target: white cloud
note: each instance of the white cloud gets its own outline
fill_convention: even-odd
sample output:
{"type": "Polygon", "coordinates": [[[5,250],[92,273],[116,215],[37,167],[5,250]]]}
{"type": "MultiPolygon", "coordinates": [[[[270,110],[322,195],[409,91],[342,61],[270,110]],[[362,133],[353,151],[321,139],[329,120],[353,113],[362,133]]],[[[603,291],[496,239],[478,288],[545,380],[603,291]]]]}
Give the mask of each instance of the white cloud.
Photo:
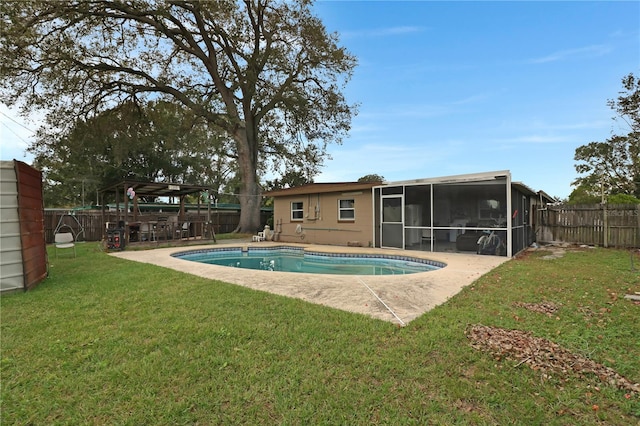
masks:
{"type": "Polygon", "coordinates": [[[395,120],[406,117],[407,118],[426,118],[440,116],[450,112],[450,108],[445,105],[432,105],[426,104],[422,105],[404,104],[405,105],[397,104],[399,105],[387,106],[383,109],[363,112],[359,114],[359,117],[366,119],[373,119],[377,120],[384,119],[391,119],[395,120]]]}
{"type": "Polygon", "coordinates": [[[573,142],[576,138],[574,137],[562,135],[546,135],[532,134],[530,135],[525,135],[510,139],[499,140],[496,142],[509,142],[517,144],[527,143],[528,144],[534,143],[535,144],[541,144],[573,142]]]}
{"type": "Polygon", "coordinates": [[[533,58],[526,62],[536,64],[561,61],[573,58],[588,57],[597,57],[602,56],[608,53],[612,50],[610,46],[604,45],[593,45],[579,48],[563,50],[555,52],[543,57],[533,58]]]}
{"type": "Polygon", "coordinates": [[[378,28],[356,31],[345,31],[340,33],[341,37],[346,38],[376,37],[399,36],[418,33],[425,31],[426,27],[410,26],[395,26],[397,27],[378,28]]]}

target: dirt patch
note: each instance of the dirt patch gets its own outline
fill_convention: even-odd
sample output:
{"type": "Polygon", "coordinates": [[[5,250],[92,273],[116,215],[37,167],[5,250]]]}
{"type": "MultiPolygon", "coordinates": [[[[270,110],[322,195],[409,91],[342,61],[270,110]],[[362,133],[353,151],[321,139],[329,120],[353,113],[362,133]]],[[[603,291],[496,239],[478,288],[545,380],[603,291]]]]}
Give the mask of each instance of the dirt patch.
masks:
{"type": "Polygon", "coordinates": [[[593,249],[596,247],[582,244],[580,245],[568,243],[546,243],[540,245],[536,244],[528,249],[527,252],[531,252],[538,251],[548,253],[542,256],[541,259],[546,260],[552,260],[556,259],[561,258],[565,255],[567,251],[581,251],[593,249]]]}
{"type": "Polygon", "coordinates": [[[531,369],[542,372],[546,378],[551,373],[566,376],[572,374],[583,376],[587,374],[592,374],[598,377],[602,382],[612,385],[629,392],[640,393],[640,384],[631,382],[610,368],[570,352],[557,344],[546,339],[533,337],[531,333],[519,330],[511,330],[481,325],[472,325],[466,330],[466,334],[469,339],[473,348],[491,353],[497,360],[506,359],[518,362],[516,366],[527,364],[531,369]]]}

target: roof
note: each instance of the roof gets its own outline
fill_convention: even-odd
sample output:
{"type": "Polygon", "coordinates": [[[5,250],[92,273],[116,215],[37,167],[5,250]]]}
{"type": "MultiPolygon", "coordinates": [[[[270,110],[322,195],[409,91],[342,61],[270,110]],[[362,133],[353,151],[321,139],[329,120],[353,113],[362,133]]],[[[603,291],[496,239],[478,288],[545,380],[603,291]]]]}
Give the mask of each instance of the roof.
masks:
{"type": "Polygon", "coordinates": [[[535,196],[539,197],[540,201],[545,204],[558,202],[556,199],[545,192],[541,190],[535,191],[528,186],[521,182],[512,182],[512,186],[518,189],[523,193],[528,195],[535,196]]]}
{"type": "Polygon", "coordinates": [[[391,182],[385,182],[383,186],[412,185],[433,184],[454,183],[454,184],[468,182],[481,182],[494,179],[499,180],[508,177],[510,178],[511,175],[509,170],[501,170],[497,171],[494,171],[479,173],[466,174],[417,179],[391,182]]]}
{"type": "MultiPolygon", "coordinates": [[[[456,184],[465,183],[486,183],[487,181],[496,180],[496,182],[507,177],[510,179],[511,175],[510,170],[500,170],[495,171],[458,175],[439,177],[418,179],[401,181],[385,183],[384,186],[407,185],[439,184],[452,183],[456,184]]],[[[515,181],[511,181],[511,187],[516,189],[525,194],[532,196],[538,196],[542,202],[551,203],[556,202],[555,198],[542,191],[535,191],[527,185],[521,182],[515,181]]]]}
{"type": "Polygon", "coordinates": [[[517,189],[522,193],[530,196],[537,195],[537,194],[533,189],[521,182],[512,181],[514,182],[511,183],[513,187],[517,189]]]}
{"type": "Polygon", "coordinates": [[[349,191],[368,190],[375,186],[379,186],[383,182],[340,182],[336,183],[315,183],[279,190],[271,191],[263,193],[263,196],[273,197],[286,196],[302,195],[323,193],[342,192],[349,191]]]}
{"type": "Polygon", "coordinates": [[[554,197],[549,195],[549,194],[542,190],[538,190],[537,195],[540,197],[541,201],[548,203],[555,203],[559,201],[554,197]]]}
{"type": "MultiPolygon", "coordinates": [[[[384,187],[404,185],[447,184],[478,184],[493,180],[497,183],[506,178],[510,180],[511,174],[509,170],[499,170],[497,171],[458,175],[390,182],[351,182],[329,183],[314,183],[286,189],[266,192],[262,195],[273,197],[302,195],[324,193],[353,191],[369,189],[373,187],[384,187]]],[[[543,191],[536,192],[528,186],[521,182],[511,181],[511,187],[516,189],[525,194],[532,196],[539,196],[543,202],[553,202],[556,200],[543,191]]]]}
{"type": "Polygon", "coordinates": [[[209,191],[211,188],[207,186],[187,184],[162,182],[148,182],[129,180],[125,180],[100,189],[100,193],[109,192],[117,192],[122,190],[123,192],[132,187],[136,194],[142,196],[175,197],[200,192],[209,191]]]}

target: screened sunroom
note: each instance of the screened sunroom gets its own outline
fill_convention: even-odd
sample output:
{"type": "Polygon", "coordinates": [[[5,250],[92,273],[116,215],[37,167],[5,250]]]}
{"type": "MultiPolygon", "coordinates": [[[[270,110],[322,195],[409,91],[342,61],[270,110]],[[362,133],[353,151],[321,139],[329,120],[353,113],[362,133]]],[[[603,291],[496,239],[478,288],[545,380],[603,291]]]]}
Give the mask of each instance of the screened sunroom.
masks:
{"type": "Polygon", "coordinates": [[[536,201],[536,193],[524,185],[512,182],[509,170],[388,183],[373,188],[375,247],[442,252],[475,253],[510,257],[522,250],[533,242],[532,220],[536,201]]]}

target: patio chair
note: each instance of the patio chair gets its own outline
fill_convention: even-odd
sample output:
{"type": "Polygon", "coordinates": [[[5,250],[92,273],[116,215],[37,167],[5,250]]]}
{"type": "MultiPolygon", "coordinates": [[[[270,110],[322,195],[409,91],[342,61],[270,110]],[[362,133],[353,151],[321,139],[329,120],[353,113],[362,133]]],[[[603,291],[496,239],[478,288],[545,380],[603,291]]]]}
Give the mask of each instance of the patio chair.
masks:
{"type": "Polygon", "coordinates": [[[184,222],[180,228],[179,226],[176,230],[176,235],[181,239],[186,237],[188,239],[190,236],[190,222],[184,222]]]}
{"type": "Polygon", "coordinates": [[[148,223],[141,223],[140,226],[141,241],[157,241],[156,234],[156,224],[154,223],[150,223],[146,222],[148,223]]]}
{"type": "Polygon", "coordinates": [[[54,240],[55,244],[56,258],[58,257],[58,249],[73,249],[74,258],[76,256],[75,241],[73,234],[69,232],[63,233],[56,233],[54,240]]]}
{"type": "Polygon", "coordinates": [[[172,238],[172,231],[170,227],[169,218],[165,216],[161,216],[157,218],[156,230],[156,234],[157,240],[163,238],[165,241],[172,238]]]}
{"type": "Polygon", "coordinates": [[[433,231],[430,229],[424,229],[426,230],[422,230],[420,244],[420,250],[424,249],[423,248],[423,244],[426,244],[429,249],[431,248],[431,244],[433,240],[433,231]]]}

